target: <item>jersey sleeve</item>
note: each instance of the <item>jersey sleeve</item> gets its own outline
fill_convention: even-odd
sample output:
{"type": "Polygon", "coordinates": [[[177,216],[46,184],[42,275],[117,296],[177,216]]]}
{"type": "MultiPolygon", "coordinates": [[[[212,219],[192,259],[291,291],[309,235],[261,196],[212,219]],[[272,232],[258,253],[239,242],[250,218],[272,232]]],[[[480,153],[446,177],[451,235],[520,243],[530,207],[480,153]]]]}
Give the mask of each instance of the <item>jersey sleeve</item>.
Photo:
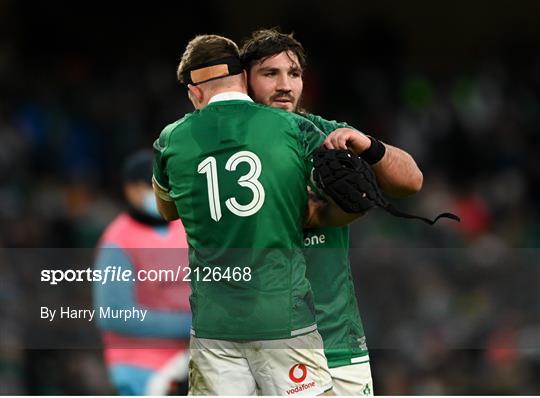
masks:
{"type": "Polygon", "coordinates": [[[158,139],[153,144],[154,157],[153,162],[153,181],[159,188],[160,192],[160,196],[168,193],[170,189],[168,176],[166,166],[166,151],[168,147],[172,127],[170,124],[162,131],[158,139]]]}
{"type": "Polygon", "coordinates": [[[317,194],[318,190],[312,180],[312,175],[313,161],[312,157],[315,150],[321,146],[325,138],[324,134],[314,123],[303,117],[299,116],[295,119],[299,132],[298,138],[299,142],[300,152],[304,162],[306,175],[306,179],[308,182],[308,187],[317,194]]]}
{"type": "Polygon", "coordinates": [[[299,116],[296,120],[300,132],[299,137],[299,141],[302,158],[306,161],[311,161],[312,154],[317,148],[321,146],[325,138],[324,133],[317,126],[307,119],[299,116]]]}
{"type": "Polygon", "coordinates": [[[333,131],[339,128],[349,128],[358,130],[345,122],[338,122],[334,120],[330,121],[325,119],[320,116],[312,114],[305,114],[304,117],[314,124],[327,136],[333,131]]]}

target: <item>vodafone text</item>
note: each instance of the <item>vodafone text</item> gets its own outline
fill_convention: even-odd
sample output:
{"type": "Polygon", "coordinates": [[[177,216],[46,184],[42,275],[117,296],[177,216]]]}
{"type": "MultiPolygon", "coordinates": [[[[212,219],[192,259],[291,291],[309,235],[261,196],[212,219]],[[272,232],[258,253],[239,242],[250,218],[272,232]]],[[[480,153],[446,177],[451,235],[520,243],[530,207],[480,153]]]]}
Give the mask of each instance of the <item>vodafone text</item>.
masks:
{"type": "Polygon", "coordinates": [[[310,383],[305,383],[295,387],[295,388],[288,390],[287,389],[287,394],[290,395],[315,387],[315,382],[308,382],[310,383]]]}

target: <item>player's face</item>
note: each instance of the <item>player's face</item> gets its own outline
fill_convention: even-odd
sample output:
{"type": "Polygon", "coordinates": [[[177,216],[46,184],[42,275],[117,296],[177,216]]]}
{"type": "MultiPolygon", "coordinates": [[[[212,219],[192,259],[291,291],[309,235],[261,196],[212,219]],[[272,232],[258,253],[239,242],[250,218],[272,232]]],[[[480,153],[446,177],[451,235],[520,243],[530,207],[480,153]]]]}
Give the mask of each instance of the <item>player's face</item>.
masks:
{"type": "Polygon", "coordinates": [[[249,85],[250,93],[255,101],[272,107],[279,108],[289,111],[295,110],[302,93],[303,87],[302,73],[297,56],[288,50],[287,52],[282,52],[266,59],[261,63],[257,63],[251,67],[249,75],[249,85]]]}

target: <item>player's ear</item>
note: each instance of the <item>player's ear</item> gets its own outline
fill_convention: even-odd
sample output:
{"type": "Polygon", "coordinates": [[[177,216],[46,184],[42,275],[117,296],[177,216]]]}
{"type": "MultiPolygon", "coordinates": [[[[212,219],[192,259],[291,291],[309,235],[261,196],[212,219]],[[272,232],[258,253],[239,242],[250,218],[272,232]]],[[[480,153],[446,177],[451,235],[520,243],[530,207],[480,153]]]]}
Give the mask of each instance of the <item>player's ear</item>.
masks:
{"type": "Polygon", "coordinates": [[[188,84],[188,96],[191,101],[196,109],[199,109],[203,100],[204,96],[202,90],[198,87],[194,85],[190,84],[188,84]]]}

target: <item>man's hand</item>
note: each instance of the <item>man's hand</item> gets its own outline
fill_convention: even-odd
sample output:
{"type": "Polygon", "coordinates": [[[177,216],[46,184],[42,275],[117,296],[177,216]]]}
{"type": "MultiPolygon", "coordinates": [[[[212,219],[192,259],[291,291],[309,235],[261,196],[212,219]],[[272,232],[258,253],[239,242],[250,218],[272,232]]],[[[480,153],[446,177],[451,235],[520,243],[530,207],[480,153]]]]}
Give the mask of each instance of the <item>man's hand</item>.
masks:
{"type": "Polygon", "coordinates": [[[349,150],[358,155],[360,154],[370,147],[372,141],[366,135],[356,130],[348,128],[338,128],[328,135],[323,144],[328,149],[336,149],[349,150]]]}
{"type": "MultiPolygon", "coordinates": [[[[386,149],[385,153],[381,160],[371,166],[375,174],[378,183],[383,192],[392,197],[404,197],[418,192],[421,190],[423,182],[423,175],[413,158],[406,152],[396,147],[384,143],[386,149]]],[[[328,135],[323,144],[328,149],[338,149],[349,150],[358,155],[371,147],[371,141],[368,136],[356,130],[348,128],[338,128],[328,135]]]]}

